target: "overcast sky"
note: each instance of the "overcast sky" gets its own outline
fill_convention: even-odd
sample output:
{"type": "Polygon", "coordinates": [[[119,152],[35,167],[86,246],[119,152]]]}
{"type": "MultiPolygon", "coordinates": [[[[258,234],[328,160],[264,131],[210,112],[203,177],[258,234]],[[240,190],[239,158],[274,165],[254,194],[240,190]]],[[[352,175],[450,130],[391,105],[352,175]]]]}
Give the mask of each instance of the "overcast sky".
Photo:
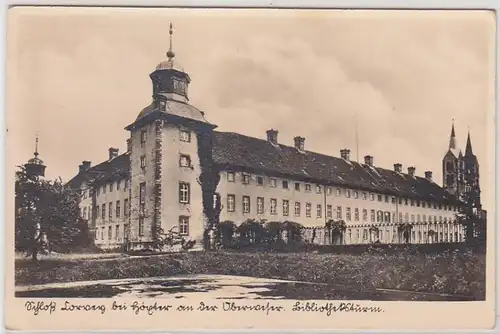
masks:
{"type": "Polygon", "coordinates": [[[357,114],[359,138],[359,159],[368,154],[373,155],[376,166],[391,168],[395,162],[416,166],[416,174],[423,176],[425,170],[433,171],[436,182],[442,183],[441,162],[447,148],[452,121],[454,117],[458,144],[464,151],[468,128],[471,132],[473,148],[481,165],[483,191],[488,183],[487,172],[494,137],[488,124],[494,113],[494,15],[487,12],[375,11],[210,10],[133,9],[16,9],[10,11],[8,31],[8,81],[7,120],[10,164],[22,164],[32,157],[36,132],[40,135],[40,157],[46,162],[48,178],[62,177],[66,181],[75,175],[82,160],[91,160],[93,165],[107,159],[108,147],[118,147],[123,153],[129,133],[123,128],[134,121],[140,110],[151,102],[152,87],[149,75],[164,57],[168,47],[168,25],[174,23],[174,48],[176,59],[192,77],[189,92],[191,103],[206,112],[207,119],[219,126],[218,130],[236,132],[262,138],[268,128],[279,129],[279,143],[293,145],[293,136],[305,136],[307,150],[338,156],[341,148],[350,148],[352,156],[356,160],[355,119],[357,114]]]}

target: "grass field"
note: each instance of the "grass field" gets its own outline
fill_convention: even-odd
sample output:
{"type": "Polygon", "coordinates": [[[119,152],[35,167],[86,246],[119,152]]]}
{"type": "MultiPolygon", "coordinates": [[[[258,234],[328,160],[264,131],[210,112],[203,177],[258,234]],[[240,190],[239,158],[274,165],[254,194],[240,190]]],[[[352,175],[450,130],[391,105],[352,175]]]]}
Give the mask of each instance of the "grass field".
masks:
{"type": "Polygon", "coordinates": [[[284,254],[221,252],[194,252],[135,258],[131,257],[111,258],[104,260],[90,257],[58,258],[42,260],[37,264],[24,260],[16,260],[16,284],[20,285],[89,280],[132,278],[194,274],[210,274],[237,275],[334,284],[338,284],[358,290],[369,290],[375,288],[395,289],[425,292],[443,293],[470,296],[477,300],[483,300],[485,295],[485,256],[471,252],[463,253],[456,251],[430,255],[422,254],[365,254],[357,255],[335,254],[293,253],[284,254]]]}

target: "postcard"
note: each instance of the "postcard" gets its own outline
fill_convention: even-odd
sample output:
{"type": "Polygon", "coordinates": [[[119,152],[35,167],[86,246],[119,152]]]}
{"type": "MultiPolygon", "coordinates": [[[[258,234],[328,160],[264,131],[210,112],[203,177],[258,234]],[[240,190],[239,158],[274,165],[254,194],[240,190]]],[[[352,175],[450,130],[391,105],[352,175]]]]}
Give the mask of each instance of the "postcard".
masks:
{"type": "Polygon", "coordinates": [[[6,324],[8,329],[35,330],[366,329],[486,329],[494,326],[495,223],[494,219],[495,83],[495,12],[444,10],[353,10],[41,7],[19,7],[8,10],[6,121],[6,324]]]}

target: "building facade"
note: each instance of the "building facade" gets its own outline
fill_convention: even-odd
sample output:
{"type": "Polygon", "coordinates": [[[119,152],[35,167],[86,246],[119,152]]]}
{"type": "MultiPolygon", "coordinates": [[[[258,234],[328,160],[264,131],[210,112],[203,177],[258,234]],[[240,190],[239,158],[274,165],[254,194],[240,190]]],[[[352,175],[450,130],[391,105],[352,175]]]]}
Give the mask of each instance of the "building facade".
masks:
{"type": "Polygon", "coordinates": [[[373,156],[365,155],[363,163],[351,161],[349,149],[340,150],[340,158],[307,151],[304,137],[296,136],[290,146],[278,141],[278,131],[274,129],[267,130],[264,140],[233,133],[216,131],[216,125],[210,123],[203,112],[189,103],[188,90],[191,79],[175,60],[175,55],[172,49],[172,30],[170,30],[171,43],[166,60],[160,63],[150,75],[153,88],[152,101],[126,129],[130,134],[126,152],[120,156],[117,149],[109,148],[109,160],[92,167],[90,162],[85,161],[80,165],[79,172],[68,184],[82,192],[81,213],[95,231],[96,245],[105,248],[119,247],[125,243],[134,247],[148,247],[160,232],[172,230],[196,242],[197,247],[201,247],[207,220],[207,212],[214,208],[217,198],[221,202],[220,221],[232,221],[238,224],[248,219],[275,221],[294,221],[304,226],[304,236],[308,241],[314,233],[314,242],[329,244],[397,243],[402,242],[400,226],[409,226],[406,242],[415,243],[458,242],[464,241],[464,228],[456,223],[457,210],[465,196],[474,196],[480,209],[479,168],[477,160],[473,153],[469,134],[465,155],[456,149],[454,126],[448,150],[443,159],[443,188],[435,182],[430,171],[426,171],[423,178],[417,175],[415,167],[411,166],[404,171],[401,164],[395,163],[392,170],[376,167],[373,156]],[[344,221],[345,229],[340,239],[335,239],[325,231],[325,224],[330,221],[344,221]]]}

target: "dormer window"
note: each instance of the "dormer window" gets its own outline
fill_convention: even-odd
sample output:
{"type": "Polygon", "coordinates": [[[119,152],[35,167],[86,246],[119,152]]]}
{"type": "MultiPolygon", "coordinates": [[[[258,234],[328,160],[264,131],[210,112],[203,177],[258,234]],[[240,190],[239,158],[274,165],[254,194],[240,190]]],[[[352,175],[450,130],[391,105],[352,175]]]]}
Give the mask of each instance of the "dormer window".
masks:
{"type": "Polygon", "coordinates": [[[160,100],[159,103],[159,107],[160,111],[165,111],[166,109],[166,101],[162,100],[160,100]]]}

